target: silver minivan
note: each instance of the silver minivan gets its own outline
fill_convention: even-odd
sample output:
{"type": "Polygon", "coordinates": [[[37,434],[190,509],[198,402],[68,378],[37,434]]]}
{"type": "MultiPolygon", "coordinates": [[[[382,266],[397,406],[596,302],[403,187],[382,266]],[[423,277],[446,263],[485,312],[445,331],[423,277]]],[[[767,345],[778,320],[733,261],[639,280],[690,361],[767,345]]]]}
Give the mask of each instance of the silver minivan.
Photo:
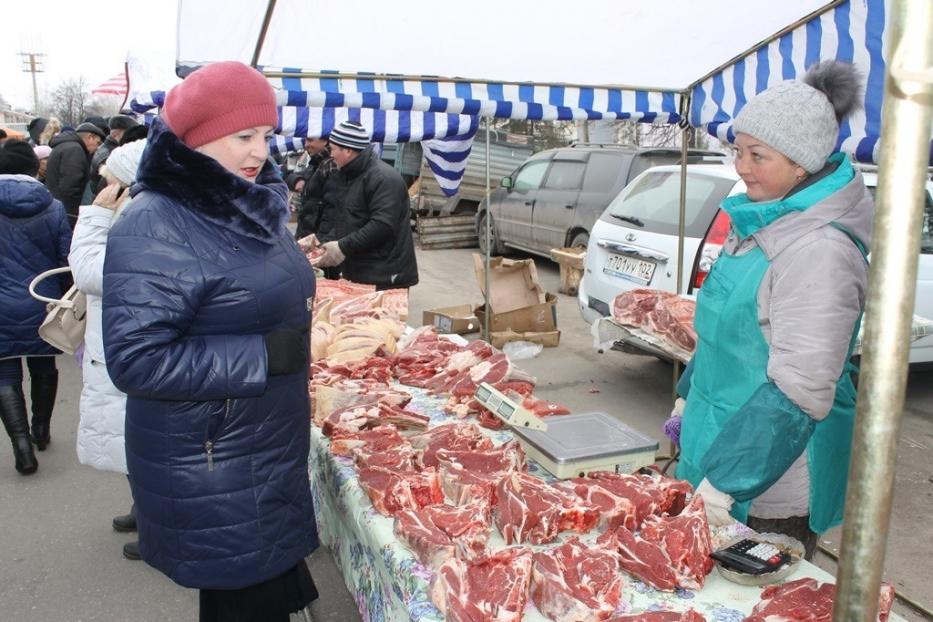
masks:
{"type": "MultiPolygon", "coordinates": [[[[486,220],[491,213],[491,245],[493,254],[503,254],[509,247],[547,256],[552,248],[571,247],[586,248],[594,222],[628,182],[642,172],[657,165],[678,163],[681,157],[680,149],[660,148],[641,148],[628,146],[578,144],[570,147],[542,151],[531,156],[513,174],[502,179],[498,188],[491,193],[488,205],[485,200],[479,206],[476,223],[481,252],[485,252],[485,236],[486,220]]],[[[688,154],[688,163],[715,156],[720,161],[725,157],[722,153],[691,149],[688,154]]]]}

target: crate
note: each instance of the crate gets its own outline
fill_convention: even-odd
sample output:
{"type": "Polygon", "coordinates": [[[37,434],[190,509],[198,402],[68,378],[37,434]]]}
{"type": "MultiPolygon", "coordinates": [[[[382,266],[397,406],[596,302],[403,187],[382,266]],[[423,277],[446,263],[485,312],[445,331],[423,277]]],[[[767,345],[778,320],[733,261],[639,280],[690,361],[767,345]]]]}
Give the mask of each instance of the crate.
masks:
{"type": "Polygon", "coordinates": [[[558,291],[561,293],[573,296],[577,294],[583,274],[585,255],[585,249],[579,248],[561,248],[550,250],[551,259],[560,265],[560,285],[558,291]]]}

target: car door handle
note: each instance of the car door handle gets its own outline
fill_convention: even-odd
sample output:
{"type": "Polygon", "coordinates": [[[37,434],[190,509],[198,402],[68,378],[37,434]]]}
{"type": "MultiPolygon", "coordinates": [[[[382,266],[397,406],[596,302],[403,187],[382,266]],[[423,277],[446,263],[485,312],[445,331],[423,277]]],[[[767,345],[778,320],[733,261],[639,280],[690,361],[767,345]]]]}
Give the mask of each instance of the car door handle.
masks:
{"type": "Polygon", "coordinates": [[[575,207],[575,205],[573,204],[566,204],[565,207],[567,209],[574,209],[575,207]]]}
{"type": "Polygon", "coordinates": [[[534,201],[526,201],[525,200],[524,205],[528,206],[532,206],[534,205],[534,201]]]}

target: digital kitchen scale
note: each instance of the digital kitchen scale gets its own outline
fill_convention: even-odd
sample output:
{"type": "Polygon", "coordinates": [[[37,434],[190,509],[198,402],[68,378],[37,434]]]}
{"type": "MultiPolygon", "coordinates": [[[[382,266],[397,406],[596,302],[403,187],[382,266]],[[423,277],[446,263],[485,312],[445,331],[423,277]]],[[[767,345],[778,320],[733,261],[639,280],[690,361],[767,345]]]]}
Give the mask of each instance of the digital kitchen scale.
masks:
{"type": "Polygon", "coordinates": [[[528,428],[543,431],[548,430],[548,425],[540,418],[492,386],[487,383],[480,383],[475,392],[475,399],[481,404],[507,424],[515,428],[528,428]]]}
{"type": "Polygon", "coordinates": [[[592,412],[540,418],[484,382],[477,388],[476,399],[502,420],[509,425],[528,456],[558,478],[563,479],[582,476],[592,471],[610,471],[620,473],[634,473],[640,468],[654,463],[659,444],[657,440],[644,435],[604,412],[592,412]]]}

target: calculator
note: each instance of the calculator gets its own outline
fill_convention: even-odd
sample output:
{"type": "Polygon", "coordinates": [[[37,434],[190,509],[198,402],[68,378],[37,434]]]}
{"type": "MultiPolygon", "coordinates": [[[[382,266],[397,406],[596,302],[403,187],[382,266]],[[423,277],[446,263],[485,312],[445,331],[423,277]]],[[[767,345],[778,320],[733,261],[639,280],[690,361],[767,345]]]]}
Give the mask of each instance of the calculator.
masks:
{"type": "Polygon", "coordinates": [[[731,570],[752,575],[758,575],[776,571],[792,559],[790,555],[771,544],[749,539],[745,539],[726,548],[716,551],[710,554],[723,566],[731,570]]]}

